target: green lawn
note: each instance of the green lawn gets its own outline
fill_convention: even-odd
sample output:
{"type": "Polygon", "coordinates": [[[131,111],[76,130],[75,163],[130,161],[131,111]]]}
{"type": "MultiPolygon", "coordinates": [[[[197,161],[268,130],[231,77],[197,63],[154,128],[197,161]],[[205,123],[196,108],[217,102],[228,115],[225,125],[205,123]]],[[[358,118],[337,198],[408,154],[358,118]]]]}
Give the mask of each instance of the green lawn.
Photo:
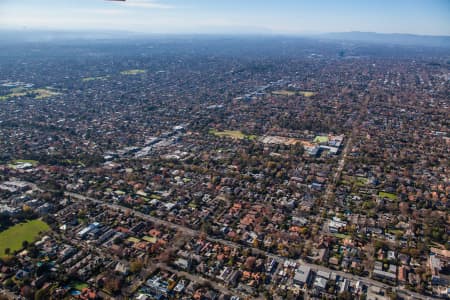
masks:
{"type": "Polygon", "coordinates": [[[221,137],[229,137],[235,139],[248,139],[253,140],[257,138],[257,136],[255,135],[247,135],[243,133],[240,131],[234,130],[230,130],[218,131],[214,129],[212,129],[208,132],[211,134],[221,137]]]}
{"type": "Polygon", "coordinates": [[[13,169],[17,169],[18,166],[26,163],[30,163],[33,167],[36,167],[39,163],[38,161],[32,160],[24,160],[20,159],[18,160],[14,160],[9,163],[8,166],[9,167],[13,169]]]}
{"type": "Polygon", "coordinates": [[[20,93],[12,93],[2,96],[0,96],[0,100],[7,100],[11,98],[18,97],[26,96],[27,94],[26,92],[22,92],[20,93]]]}
{"type": "Polygon", "coordinates": [[[333,235],[338,238],[341,239],[345,239],[350,237],[350,236],[345,234],[339,233],[334,233],[333,235]]]}
{"type": "Polygon", "coordinates": [[[378,195],[382,198],[386,198],[393,201],[397,200],[397,196],[394,194],[380,191],[378,195]]]}
{"type": "Polygon", "coordinates": [[[82,81],[85,82],[93,81],[98,80],[106,80],[110,77],[108,76],[100,76],[96,77],[88,77],[82,78],[82,81]]]}
{"type": "Polygon", "coordinates": [[[355,182],[357,186],[364,186],[368,184],[369,180],[367,178],[363,177],[356,177],[356,181],[355,182]]]}
{"type": "Polygon", "coordinates": [[[157,242],[157,238],[155,237],[144,236],[143,239],[143,240],[154,244],[155,243],[157,242]]]}
{"type": "Polygon", "coordinates": [[[314,140],[315,143],[325,143],[329,141],[329,140],[328,136],[316,136],[314,140]]]}
{"type": "Polygon", "coordinates": [[[127,70],[120,72],[120,74],[125,75],[136,75],[146,73],[146,70],[140,69],[133,69],[131,70],[127,70]]]}
{"type": "Polygon", "coordinates": [[[59,95],[61,94],[51,89],[46,88],[42,88],[40,89],[35,89],[30,91],[31,93],[36,94],[35,99],[43,99],[48,98],[59,95]]]}
{"type": "Polygon", "coordinates": [[[306,98],[314,96],[316,93],[309,91],[300,91],[299,93],[305,97],[308,97],[306,98]]]}
{"type": "Polygon", "coordinates": [[[404,233],[404,231],[399,229],[389,229],[389,231],[388,229],[389,233],[396,235],[403,235],[404,233]]]}
{"type": "Polygon", "coordinates": [[[341,182],[341,184],[346,185],[355,185],[358,187],[363,187],[367,185],[369,181],[368,179],[364,177],[352,176],[346,176],[341,182]]]}
{"type": "Polygon", "coordinates": [[[277,91],[273,91],[272,94],[274,95],[289,96],[293,96],[297,94],[295,91],[283,90],[279,90],[277,91]]]}
{"type": "Polygon", "coordinates": [[[14,160],[13,159],[12,164],[17,165],[15,164],[20,164],[29,163],[33,165],[34,166],[38,165],[39,163],[39,162],[35,160],[31,160],[17,159],[18,160],[14,160]]]}
{"type": "Polygon", "coordinates": [[[134,237],[130,237],[126,240],[133,243],[139,243],[140,241],[140,240],[134,237]]]}
{"type": "Polygon", "coordinates": [[[13,92],[9,94],[2,96],[0,96],[0,100],[7,100],[11,98],[29,96],[29,97],[33,96],[34,98],[39,100],[59,95],[61,94],[53,89],[49,88],[39,88],[37,89],[28,89],[30,90],[25,89],[21,89],[20,92],[13,92]]]}
{"type": "Polygon", "coordinates": [[[301,95],[308,98],[314,96],[316,93],[309,91],[302,91],[296,92],[298,91],[281,90],[277,90],[272,92],[273,95],[290,96],[301,95]]]}
{"type": "Polygon", "coordinates": [[[90,286],[86,283],[78,282],[73,282],[71,285],[73,288],[79,291],[81,291],[85,288],[87,288],[90,286]]]}
{"type": "Polygon", "coordinates": [[[21,223],[7,229],[7,230],[0,232],[0,257],[5,257],[5,249],[9,248],[11,253],[18,250],[22,250],[22,242],[26,240],[30,243],[34,242],[36,240],[40,233],[50,230],[50,227],[44,222],[40,220],[33,220],[25,223],[21,223]]]}

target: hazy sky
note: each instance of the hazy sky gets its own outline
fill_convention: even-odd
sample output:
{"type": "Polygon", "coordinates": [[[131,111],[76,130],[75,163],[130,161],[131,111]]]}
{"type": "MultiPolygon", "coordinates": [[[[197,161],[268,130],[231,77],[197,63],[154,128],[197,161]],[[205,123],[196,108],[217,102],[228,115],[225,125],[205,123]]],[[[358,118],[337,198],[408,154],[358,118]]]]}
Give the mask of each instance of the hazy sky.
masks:
{"type": "Polygon", "coordinates": [[[450,0],[128,0],[124,2],[97,0],[0,0],[0,28],[79,30],[93,29],[98,30],[120,30],[151,33],[254,33],[289,34],[352,31],[370,31],[390,33],[410,33],[419,34],[450,35],[450,0]]]}

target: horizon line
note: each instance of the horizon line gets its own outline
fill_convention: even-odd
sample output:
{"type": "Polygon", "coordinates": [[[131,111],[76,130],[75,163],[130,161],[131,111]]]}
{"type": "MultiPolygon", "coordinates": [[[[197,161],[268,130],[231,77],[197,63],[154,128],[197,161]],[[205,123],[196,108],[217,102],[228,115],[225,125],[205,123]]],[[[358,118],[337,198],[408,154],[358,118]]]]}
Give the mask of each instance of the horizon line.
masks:
{"type": "Polygon", "coordinates": [[[194,35],[201,36],[269,36],[274,37],[278,36],[283,37],[298,37],[313,36],[335,34],[343,34],[358,33],[367,34],[390,35],[400,35],[422,37],[435,37],[450,38],[450,35],[442,34],[422,34],[402,32],[388,32],[366,31],[350,30],[352,31],[320,31],[316,32],[312,31],[307,31],[295,33],[289,32],[284,33],[282,32],[244,32],[240,33],[232,32],[202,32],[198,31],[188,32],[146,32],[131,30],[118,30],[114,29],[110,30],[102,29],[56,29],[34,28],[0,28],[0,32],[31,32],[54,33],[80,33],[103,34],[109,34],[111,35],[115,33],[122,34],[128,34],[152,36],[162,35],[175,36],[190,36],[194,35]]]}

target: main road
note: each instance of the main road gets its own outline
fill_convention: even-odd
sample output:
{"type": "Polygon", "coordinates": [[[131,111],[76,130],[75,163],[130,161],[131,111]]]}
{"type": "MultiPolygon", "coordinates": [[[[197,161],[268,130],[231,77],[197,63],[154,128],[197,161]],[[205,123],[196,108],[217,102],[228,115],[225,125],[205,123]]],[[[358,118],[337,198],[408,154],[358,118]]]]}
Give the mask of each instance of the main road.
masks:
{"type": "MultiPolygon", "coordinates": [[[[105,206],[116,211],[131,212],[136,216],[145,220],[177,230],[187,235],[195,237],[201,234],[199,231],[177,224],[148,215],[133,209],[89,197],[75,193],[66,191],[63,195],[83,201],[90,201],[97,204],[105,206]]],[[[309,267],[315,271],[333,272],[341,277],[342,277],[356,281],[360,281],[369,286],[377,286],[385,289],[390,288],[397,292],[408,296],[412,299],[423,299],[430,300],[434,298],[429,297],[403,289],[398,287],[394,287],[372,279],[351,274],[341,271],[334,270],[320,265],[309,263],[299,259],[298,262],[303,265],[309,267]]],[[[261,254],[276,260],[279,264],[283,264],[287,259],[278,255],[256,248],[249,246],[247,247],[255,253],[261,254]]],[[[241,247],[243,246],[232,241],[206,236],[208,241],[220,243],[235,248],[241,247]]]]}
{"type": "Polygon", "coordinates": [[[332,179],[329,183],[325,192],[324,199],[326,205],[333,207],[333,203],[331,203],[332,197],[335,191],[336,185],[339,182],[346,163],[347,157],[350,150],[353,146],[353,141],[356,137],[358,133],[359,127],[367,113],[370,99],[370,95],[366,94],[363,99],[357,118],[353,122],[353,127],[350,134],[342,153],[341,157],[338,163],[336,170],[331,179],[332,179]]]}

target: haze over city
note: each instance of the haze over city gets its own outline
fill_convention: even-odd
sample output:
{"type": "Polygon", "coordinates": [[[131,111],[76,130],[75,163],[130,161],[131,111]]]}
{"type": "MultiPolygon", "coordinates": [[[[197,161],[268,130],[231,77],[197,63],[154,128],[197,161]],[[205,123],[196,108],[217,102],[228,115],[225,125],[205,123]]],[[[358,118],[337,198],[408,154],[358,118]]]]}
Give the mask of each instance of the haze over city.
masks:
{"type": "Polygon", "coordinates": [[[419,0],[374,0],[326,0],[316,1],[294,0],[248,0],[244,1],[236,0],[221,1],[199,0],[131,0],[123,1],[81,0],[74,1],[66,0],[55,1],[51,0],[1,0],[0,5],[0,25],[3,29],[86,30],[105,30],[130,31],[144,33],[203,33],[212,34],[216,33],[237,34],[298,34],[357,31],[388,33],[404,33],[424,35],[450,35],[450,2],[446,0],[423,1],[419,0]]]}

